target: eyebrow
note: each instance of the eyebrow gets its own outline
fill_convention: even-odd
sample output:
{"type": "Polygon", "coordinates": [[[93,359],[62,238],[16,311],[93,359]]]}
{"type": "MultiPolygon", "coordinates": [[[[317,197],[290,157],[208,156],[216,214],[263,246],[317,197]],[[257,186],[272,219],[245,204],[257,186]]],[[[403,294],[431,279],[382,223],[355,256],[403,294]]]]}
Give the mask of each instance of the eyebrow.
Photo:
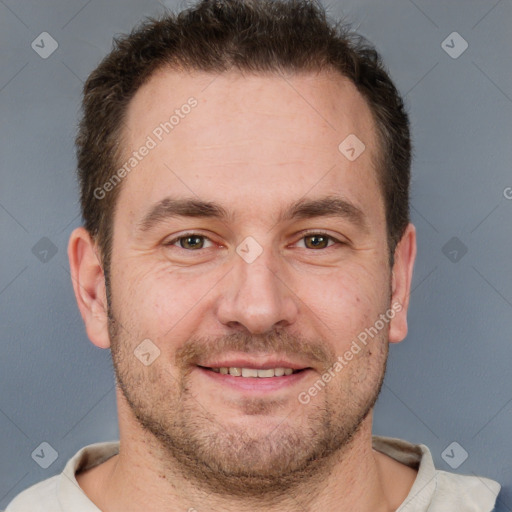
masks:
{"type": "MultiPolygon", "coordinates": [[[[351,202],[341,196],[328,196],[315,199],[300,199],[280,211],[276,223],[320,217],[338,217],[350,222],[363,231],[368,232],[368,225],[366,217],[362,210],[351,202]]],[[[138,224],[138,229],[143,232],[147,232],[159,224],[171,218],[181,217],[208,218],[216,219],[226,222],[234,219],[235,215],[217,203],[193,198],[180,198],[166,197],[154,205],[147,213],[138,224]]]]}
{"type": "Polygon", "coordinates": [[[166,197],[154,205],[137,225],[140,231],[145,232],[150,230],[160,223],[170,218],[179,217],[212,218],[223,220],[227,220],[231,218],[228,212],[221,206],[217,203],[195,199],[178,198],[166,197]]]}
{"type": "Polygon", "coordinates": [[[362,210],[357,206],[348,200],[339,196],[327,196],[316,199],[300,199],[284,210],[282,210],[278,218],[278,223],[297,219],[306,219],[320,217],[339,217],[352,223],[360,229],[367,232],[369,228],[366,217],[362,210]]]}

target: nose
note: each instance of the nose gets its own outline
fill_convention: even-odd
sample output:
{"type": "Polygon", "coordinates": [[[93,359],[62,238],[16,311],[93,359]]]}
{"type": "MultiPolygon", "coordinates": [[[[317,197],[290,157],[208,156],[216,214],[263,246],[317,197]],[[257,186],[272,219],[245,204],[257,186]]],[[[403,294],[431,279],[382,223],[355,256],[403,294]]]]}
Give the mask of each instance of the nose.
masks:
{"type": "Polygon", "coordinates": [[[233,261],[234,268],[226,277],[221,292],[217,309],[218,320],[223,324],[231,328],[244,328],[252,334],[263,334],[278,328],[287,327],[295,322],[299,311],[298,303],[299,299],[292,290],[292,285],[287,278],[285,272],[280,272],[276,256],[269,250],[265,250],[252,264],[247,262],[236,254],[233,261]]]}

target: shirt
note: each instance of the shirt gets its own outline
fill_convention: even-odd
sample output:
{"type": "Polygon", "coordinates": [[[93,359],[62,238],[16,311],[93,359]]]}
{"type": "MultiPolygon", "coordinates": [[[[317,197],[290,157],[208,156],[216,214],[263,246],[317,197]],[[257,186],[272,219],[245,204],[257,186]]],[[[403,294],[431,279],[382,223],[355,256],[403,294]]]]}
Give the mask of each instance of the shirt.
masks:
{"type": "MultiPolygon", "coordinates": [[[[456,474],[435,469],[431,453],[426,445],[421,444],[417,445],[398,439],[373,435],[373,448],[418,471],[416,479],[408,495],[396,512],[492,512],[501,485],[489,478],[456,474]]],[[[62,473],[38,483],[21,492],[8,506],[5,512],[101,512],[81,489],[75,477],[76,472],[86,470],[102,463],[119,452],[119,441],[92,444],[80,449],[67,463],[62,473]]]]}

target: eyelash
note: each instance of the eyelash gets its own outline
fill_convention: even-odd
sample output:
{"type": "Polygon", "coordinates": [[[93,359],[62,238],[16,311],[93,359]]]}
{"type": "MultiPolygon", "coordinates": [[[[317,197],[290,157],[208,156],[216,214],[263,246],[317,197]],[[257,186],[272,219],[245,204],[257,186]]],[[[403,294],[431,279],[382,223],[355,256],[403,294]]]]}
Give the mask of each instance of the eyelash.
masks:
{"type": "MultiPolygon", "coordinates": [[[[303,233],[300,239],[301,240],[302,240],[307,237],[310,236],[314,235],[327,238],[329,240],[335,242],[331,245],[328,245],[327,247],[323,249],[318,249],[321,250],[325,250],[335,246],[336,245],[345,245],[345,242],[342,241],[328,234],[323,232],[313,231],[310,231],[303,233]]],[[[313,251],[315,249],[309,249],[309,250],[313,251]]],[[[308,249],[307,246],[305,249],[308,249]]]]}
{"type": "MultiPolygon", "coordinates": [[[[314,235],[329,238],[327,239],[331,240],[335,243],[324,248],[318,250],[325,250],[337,244],[345,245],[346,243],[339,240],[332,236],[328,234],[323,232],[314,231],[310,231],[302,234],[300,241],[307,237],[314,235]]],[[[164,245],[169,247],[173,246],[178,242],[183,239],[195,236],[196,237],[200,237],[212,241],[209,237],[200,233],[194,232],[189,232],[181,235],[165,243],[164,245]]],[[[176,247],[188,252],[198,252],[202,249],[192,250],[186,249],[182,247],[176,247]]],[[[314,249],[305,248],[309,250],[314,251],[314,249]]]]}
{"type": "MultiPolygon", "coordinates": [[[[189,232],[183,234],[178,237],[175,238],[164,244],[166,246],[172,246],[181,240],[184,239],[195,236],[195,237],[199,237],[210,240],[211,241],[209,237],[200,233],[193,232],[189,232]]],[[[190,250],[182,248],[183,247],[177,247],[180,249],[190,252],[198,252],[197,250],[195,251],[190,250]]]]}

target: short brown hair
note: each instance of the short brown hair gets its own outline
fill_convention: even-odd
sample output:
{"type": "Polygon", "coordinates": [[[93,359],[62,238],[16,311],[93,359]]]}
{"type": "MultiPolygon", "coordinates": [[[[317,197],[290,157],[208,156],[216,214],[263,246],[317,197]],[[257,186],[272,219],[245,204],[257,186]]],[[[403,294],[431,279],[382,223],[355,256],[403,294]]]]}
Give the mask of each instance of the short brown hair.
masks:
{"type": "Polygon", "coordinates": [[[129,34],[114,39],[114,47],[91,74],[84,85],[83,114],[76,139],[79,178],[81,191],[81,208],[85,226],[99,246],[105,272],[108,273],[111,253],[113,216],[121,185],[113,188],[105,200],[96,198],[95,191],[112,178],[120,162],[122,127],[128,104],[140,87],[161,67],[188,69],[216,73],[233,70],[256,72],[315,72],[334,69],[353,82],[368,104],[375,122],[379,143],[379,174],[386,210],[387,232],[391,265],[396,245],[401,238],[409,221],[409,194],[411,147],[408,117],[401,98],[386,70],[377,51],[361,36],[351,31],[348,24],[329,22],[322,6],[313,0],[204,0],[178,14],[167,14],[159,19],[147,18],[129,34]]]}

